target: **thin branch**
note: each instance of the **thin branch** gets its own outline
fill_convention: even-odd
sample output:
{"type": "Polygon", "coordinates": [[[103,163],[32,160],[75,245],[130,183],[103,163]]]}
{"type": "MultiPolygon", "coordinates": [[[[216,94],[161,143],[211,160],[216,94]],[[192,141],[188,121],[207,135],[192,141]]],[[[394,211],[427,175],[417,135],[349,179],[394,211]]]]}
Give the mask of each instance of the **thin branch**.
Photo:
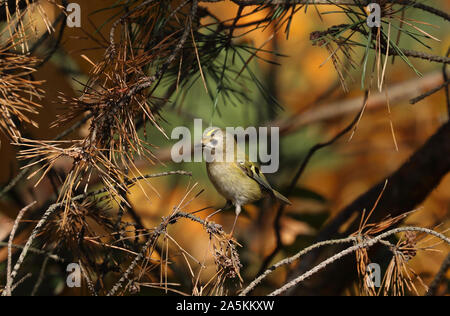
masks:
{"type": "MultiPolygon", "coordinates": [[[[261,4],[274,5],[287,5],[300,4],[321,5],[328,5],[332,4],[337,5],[359,5],[353,0],[231,0],[235,3],[242,6],[261,5],[261,4]]],[[[207,2],[209,3],[222,2],[226,0],[200,0],[200,2],[207,2]]]]}
{"type": "Polygon", "coordinates": [[[32,276],[32,273],[29,273],[27,274],[15,284],[12,287],[11,291],[14,291],[15,289],[29,278],[32,276]]]}
{"type": "MultiPolygon", "coordinates": [[[[53,260],[57,262],[64,262],[65,260],[57,255],[40,249],[32,248],[32,246],[29,250],[29,252],[39,255],[41,255],[53,260]]],[[[13,244],[10,246],[14,249],[18,249],[22,250],[24,247],[25,246],[14,244],[13,244]]],[[[8,242],[4,242],[0,241],[0,246],[3,247],[8,247],[8,242]]]]}
{"type": "MultiPolygon", "coordinates": [[[[270,5],[274,6],[279,5],[297,5],[301,4],[306,5],[337,5],[341,6],[345,5],[350,6],[366,6],[374,0],[231,0],[236,4],[242,6],[263,5],[270,5]]],[[[408,6],[422,10],[438,16],[446,20],[450,20],[450,15],[443,11],[415,1],[416,0],[387,0],[386,3],[389,3],[401,5],[408,6]]],[[[221,2],[225,0],[199,0],[202,2],[221,2]]]]}
{"type": "Polygon", "coordinates": [[[356,241],[356,237],[352,236],[347,238],[334,240],[330,240],[317,243],[311,246],[304,249],[293,256],[280,261],[267,269],[267,270],[248,285],[238,296],[245,296],[247,295],[270,274],[278,268],[284,265],[288,265],[297,260],[302,256],[311,251],[318,248],[329,245],[341,244],[356,241]]]}
{"type": "Polygon", "coordinates": [[[410,100],[410,104],[412,104],[412,105],[417,103],[434,94],[444,88],[448,89],[448,84],[449,86],[450,82],[449,80],[445,82],[437,87],[426,92],[421,95],[414,98],[410,100]]]}
{"type": "Polygon", "coordinates": [[[88,288],[92,296],[98,296],[97,291],[96,293],[95,287],[90,278],[86,270],[83,266],[81,262],[82,261],[79,261],[79,265],[82,273],[86,281],[87,285],[88,288]]]}
{"type": "MultiPolygon", "coordinates": [[[[450,62],[450,58],[445,56],[441,56],[429,54],[427,53],[418,51],[406,49],[402,49],[402,52],[405,56],[410,57],[426,60],[431,62],[435,62],[445,64],[449,64],[450,62]]],[[[392,51],[389,55],[394,56],[400,55],[396,51],[392,51]]]]}
{"type": "Polygon", "coordinates": [[[58,49],[61,43],[63,37],[67,22],[67,16],[65,12],[64,12],[59,16],[62,16],[62,20],[59,33],[57,38],[53,46],[50,50],[45,57],[36,67],[38,69],[48,62],[53,56],[54,54],[58,49]]]}
{"type": "MultiPolygon", "coordinates": [[[[32,232],[25,245],[14,267],[13,271],[9,274],[10,278],[11,283],[17,275],[20,268],[27,254],[30,247],[37,235],[48,219],[58,207],[62,207],[63,203],[56,203],[49,207],[40,220],[32,232]]],[[[9,294],[5,291],[2,296],[6,296],[9,294]]],[[[78,199],[74,198],[74,200],[82,199],[79,197],[78,199]]]]}
{"type": "MultiPolygon", "coordinates": [[[[25,168],[18,173],[6,186],[1,189],[0,194],[0,199],[17,185],[17,184],[22,178],[26,177],[31,170],[30,168],[25,168]]],[[[88,121],[92,116],[92,114],[89,114],[69,128],[57,135],[54,140],[60,140],[74,131],[88,121]]],[[[34,159],[29,162],[30,164],[35,162],[39,160],[37,159],[38,158],[34,159]]]]}
{"type": "MultiPolygon", "coordinates": [[[[290,184],[290,185],[286,193],[288,197],[294,189],[314,154],[320,150],[333,144],[343,136],[355,128],[357,124],[360,120],[366,106],[369,94],[366,90],[364,97],[362,105],[360,110],[351,123],[347,126],[328,142],[316,144],[316,145],[312,147],[303,161],[293,179],[290,184]]],[[[260,269],[258,274],[260,274],[266,269],[270,262],[283,247],[283,244],[281,238],[281,226],[280,222],[284,212],[285,205],[283,204],[279,206],[274,222],[274,229],[276,236],[276,246],[274,250],[267,256],[262,265],[260,269]]]]}
{"type": "MultiPolygon", "coordinates": [[[[66,25],[67,15],[68,14],[64,11],[62,11],[55,20],[52,25],[52,29],[55,29],[57,25],[61,22],[61,29],[60,33],[62,33],[64,29],[66,25]]],[[[29,53],[32,54],[41,46],[50,35],[50,33],[48,29],[33,45],[30,49],[29,53]]],[[[68,3],[67,4],[67,0],[63,0],[62,3],[62,7],[66,8],[68,3]]],[[[45,61],[46,62],[41,62],[41,63],[38,68],[47,62],[45,61]]],[[[53,51],[52,51],[50,56],[55,52],[53,51]]],[[[57,44],[59,45],[59,43],[57,40],[57,44]]]]}
{"type": "MultiPolygon", "coordinates": [[[[295,132],[307,125],[319,122],[336,119],[354,111],[360,108],[361,102],[363,102],[363,96],[349,99],[345,99],[325,104],[317,104],[314,108],[294,115],[290,118],[285,120],[276,120],[267,125],[274,126],[279,126],[281,135],[295,132]]],[[[389,96],[390,103],[394,105],[399,104],[404,100],[408,100],[422,93],[423,91],[430,90],[443,83],[442,74],[437,71],[428,74],[421,78],[416,78],[393,85],[386,90],[389,96]]],[[[367,106],[367,111],[377,109],[386,105],[386,92],[371,94],[367,106]]]]}
{"type": "MultiPolygon", "coordinates": [[[[8,284],[13,282],[14,278],[16,277],[21,266],[34,240],[50,216],[59,208],[65,205],[65,202],[59,202],[51,205],[45,212],[32,232],[25,245],[13,270],[9,275],[10,279],[8,284]]],[[[190,175],[190,173],[185,171],[173,171],[171,172],[165,172],[156,174],[148,175],[142,177],[136,178],[135,177],[136,181],[141,179],[148,178],[159,177],[178,174],[185,175],[190,175]]],[[[85,194],[81,194],[71,199],[71,202],[74,202],[85,199],[86,197],[93,196],[106,192],[108,188],[104,188],[97,191],[91,192],[85,194]]],[[[5,296],[9,292],[5,291],[2,296],[5,296]]]]}
{"type": "Polygon", "coordinates": [[[117,291],[121,288],[124,282],[128,280],[131,274],[140,261],[146,256],[147,250],[153,246],[161,235],[166,231],[168,226],[175,223],[179,218],[186,218],[206,226],[208,232],[216,234],[222,234],[223,232],[222,227],[212,222],[207,222],[191,214],[182,212],[176,212],[168,217],[164,218],[158,227],[154,228],[154,232],[147,241],[144,245],[139,253],[109,292],[106,296],[112,296],[116,295],[117,291]]]}
{"type": "MultiPolygon", "coordinates": [[[[443,178],[450,170],[450,160],[441,158],[450,156],[450,144],[448,140],[450,136],[450,125],[448,121],[440,128],[410,157],[395,171],[387,177],[383,177],[383,179],[352,201],[322,228],[316,238],[316,242],[347,236],[358,229],[361,217],[363,214],[362,210],[370,208],[374,205],[387,180],[389,184],[383,194],[371,219],[374,222],[381,221],[388,215],[395,217],[413,210],[424,201],[439,184],[443,178]]],[[[354,277],[348,277],[351,266],[350,260],[346,260],[346,264],[344,268],[337,269],[333,267],[326,270],[321,275],[310,282],[295,289],[295,294],[315,293],[316,290],[324,291],[325,286],[328,294],[334,294],[341,293],[344,288],[354,277]],[[336,281],[332,283],[326,281],[332,275],[336,281]]],[[[297,267],[290,273],[291,277],[302,273],[320,259],[322,252],[314,251],[307,255],[297,267]]]]}
{"type": "MultiPolygon", "coordinates": [[[[449,119],[450,121],[450,90],[448,84],[445,88],[446,101],[447,105],[447,110],[449,119]]],[[[447,65],[449,64],[444,64],[442,70],[444,81],[448,82],[449,80],[447,70],[447,65]]],[[[450,46],[447,51],[447,52],[446,56],[449,57],[450,53],[450,46]]]]}
{"type": "Polygon", "coordinates": [[[45,273],[46,268],[48,263],[49,258],[47,257],[46,257],[41,267],[39,275],[31,294],[31,296],[35,296],[35,295],[37,292],[44,279],[45,273]]]}
{"type": "Polygon", "coordinates": [[[38,202],[35,201],[30,204],[22,209],[19,213],[15,221],[11,232],[9,237],[8,246],[7,269],[7,280],[4,293],[3,292],[3,296],[11,296],[13,283],[14,278],[11,271],[12,263],[12,245],[14,237],[20,222],[23,216],[27,210],[28,210],[38,202]]]}
{"type": "Polygon", "coordinates": [[[450,254],[449,254],[444,261],[434,279],[430,285],[428,290],[426,294],[426,296],[434,296],[439,286],[442,282],[447,272],[450,267],[450,254]]]}
{"type": "MultiPolygon", "coordinates": [[[[122,100],[120,105],[122,105],[130,100],[132,96],[148,88],[153,85],[153,83],[161,79],[161,78],[165,72],[182,50],[190,33],[192,25],[192,23],[188,22],[183,33],[179,42],[175,48],[172,53],[166,60],[158,72],[154,75],[150,77],[144,79],[142,83],[138,85],[129,91],[124,100],[122,100]]],[[[192,21],[197,14],[198,4],[198,0],[193,0],[190,16],[190,21],[192,21]]]]}
{"type": "Polygon", "coordinates": [[[351,253],[363,248],[369,248],[373,246],[381,241],[387,237],[402,232],[421,232],[432,235],[442,240],[450,246],[450,238],[444,235],[429,229],[418,227],[402,227],[400,228],[392,229],[373,238],[367,239],[357,244],[342,251],[317,265],[313,268],[289,282],[280,288],[276,290],[269,294],[269,296],[275,296],[279,295],[283,293],[287,290],[295,286],[326,267],[331,264],[351,253]]]}

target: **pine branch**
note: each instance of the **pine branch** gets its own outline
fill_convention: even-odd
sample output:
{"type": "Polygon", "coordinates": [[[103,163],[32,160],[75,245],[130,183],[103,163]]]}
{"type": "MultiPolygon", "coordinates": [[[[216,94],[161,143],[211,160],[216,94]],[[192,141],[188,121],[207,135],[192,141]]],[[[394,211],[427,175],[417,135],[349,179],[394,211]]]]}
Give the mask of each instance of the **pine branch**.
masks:
{"type": "MultiPolygon", "coordinates": [[[[382,197],[372,215],[371,221],[376,222],[381,221],[387,215],[394,217],[411,211],[426,199],[430,193],[450,171],[450,160],[442,157],[450,157],[450,122],[447,122],[419,149],[396,171],[387,178],[388,185],[384,191],[382,197]]],[[[317,242],[348,235],[357,230],[363,210],[371,209],[386,183],[386,179],[384,179],[356,199],[334,217],[319,233],[316,239],[317,242]],[[339,233],[344,223],[349,224],[343,233],[339,233]],[[351,218],[352,222],[347,223],[351,218]]],[[[320,291],[335,294],[339,293],[352,279],[347,272],[343,272],[342,268],[338,271],[330,267],[304,288],[296,289],[296,295],[305,292],[311,294],[320,288],[320,291]],[[332,274],[336,281],[331,284],[327,281],[332,274]]],[[[323,253],[319,251],[314,251],[305,256],[301,263],[292,274],[297,274],[314,264],[323,253]]],[[[352,265],[350,261],[346,261],[345,265],[349,270],[352,265]]]]}
{"type": "Polygon", "coordinates": [[[269,296],[276,296],[282,294],[291,288],[295,286],[322,270],[329,265],[358,250],[364,248],[368,249],[378,243],[382,242],[385,238],[398,233],[403,232],[420,232],[428,234],[439,238],[450,246],[450,238],[444,235],[429,229],[418,227],[402,227],[400,228],[392,229],[373,238],[369,238],[348,248],[344,250],[324,261],[320,263],[311,269],[297,277],[280,288],[276,290],[269,294],[269,296]]]}
{"type": "MultiPolygon", "coordinates": [[[[4,296],[10,296],[12,291],[11,286],[14,280],[18,273],[21,266],[31,247],[31,246],[38,234],[41,231],[45,224],[55,211],[66,204],[63,202],[53,204],[46,210],[33,230],[24,247],[12,271],[7,273],[8,280],[6,290],[1,294],[4,296]]],[[[185,171],[174,171],[170,172],[166,172],[155,174],[148,175],[137,178],[135,178],[133,183],[139,180],[143,179],[166,176],[169,175],[190,175],[190,173],[185,171]]],[[[72,198],[71,202],[81,201],[88,197],[98,195],[106,192],[108,190],[105,188],[97,191],[81,194],[72,198]]],[[[29,208],[25,208],[18,217],[18,221],[17,219],[16,222],[20,221],[20,218],[23,212],[24,212],[29,208]]],[[[10,243],[14,235],[15,229],[11,234],[10,243]]]]}

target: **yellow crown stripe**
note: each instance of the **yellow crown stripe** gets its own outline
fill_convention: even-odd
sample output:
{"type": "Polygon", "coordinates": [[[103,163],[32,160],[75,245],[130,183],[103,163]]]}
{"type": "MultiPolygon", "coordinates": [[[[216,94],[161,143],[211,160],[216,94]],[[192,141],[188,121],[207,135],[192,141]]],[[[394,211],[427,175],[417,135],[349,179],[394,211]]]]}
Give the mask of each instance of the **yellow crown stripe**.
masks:
{"type": "Polygon", "coordinates": [[[214,129],[213,129],[207,132],[206,135],[206,136],[210,136],[215,132],[220,131],[220,128],[216,128],[214,129]]]}

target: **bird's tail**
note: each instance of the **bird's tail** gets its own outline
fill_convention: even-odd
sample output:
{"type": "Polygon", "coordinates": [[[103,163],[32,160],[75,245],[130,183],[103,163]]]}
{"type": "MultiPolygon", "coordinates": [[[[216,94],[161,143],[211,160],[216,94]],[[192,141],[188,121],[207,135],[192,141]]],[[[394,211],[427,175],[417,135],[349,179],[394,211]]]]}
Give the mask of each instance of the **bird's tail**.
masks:
{"type": "Polygon", "coordinates": [[[274,196],[281,201],[286,204],[291,205],[293,204],[287,199],[287,198],[277,191],[276,190],[272,190],[274,196]]]}

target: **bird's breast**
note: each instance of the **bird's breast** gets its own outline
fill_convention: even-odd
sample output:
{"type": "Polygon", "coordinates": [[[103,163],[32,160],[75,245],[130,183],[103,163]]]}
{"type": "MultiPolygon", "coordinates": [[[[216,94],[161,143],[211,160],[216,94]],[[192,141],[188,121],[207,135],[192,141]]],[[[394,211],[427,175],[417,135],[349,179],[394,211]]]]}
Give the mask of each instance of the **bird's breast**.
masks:
{"type": "Polygon", "coordinates": [[[259,184],[254,180],[245,174],[235,163],[225,162],[214,162],[206,164],[209,178],[219,193],[229,200],[236,204],[242,205],[256,201],[262,198],[263,194],[259,184]]]}

